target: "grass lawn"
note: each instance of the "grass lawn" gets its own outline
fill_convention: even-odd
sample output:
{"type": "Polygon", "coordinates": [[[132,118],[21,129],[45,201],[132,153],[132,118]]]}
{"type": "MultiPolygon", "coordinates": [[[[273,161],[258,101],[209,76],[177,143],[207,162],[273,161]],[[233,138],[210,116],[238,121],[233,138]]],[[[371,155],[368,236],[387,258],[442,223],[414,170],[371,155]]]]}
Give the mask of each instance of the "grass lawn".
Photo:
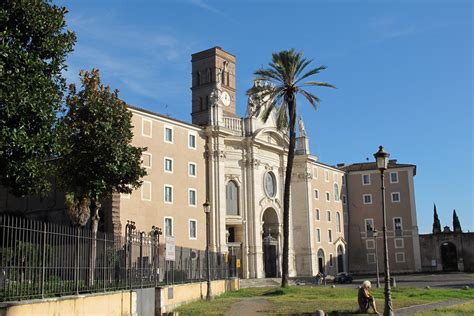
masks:
{"type": "Polygon", "coordinates": [[[451,306],[450,307],[438,308],[431,311],[420,313],[414,314],[417,316],[444,316],[449,315],[466,316],[470,316],[474,314],[474,302],[468,302],[463,304],[451,306]]]}
{"type": "MultiPolygon", "coordinates": [[[[293,314],[310,313],[320,309],[326,312],[338,311],[343,312],[356,312],[358,308],[357,303],[357,289],[343,288],[320,287],[304,286],[293,286],[285,289],[277,288],[250,288],[224,294],[216,298],[210,302],[200,301],[179,307],[176,311],[183,315],[194,315],[198,314],[221,315],[230,309],[231,305],[246,298],[260,298],[268,300],[271,304],[271,308],[264,312],[269,313],[293,314]]],[[[474,289],[431,289],[409,288],[394,288],[392,291],[392,297],[395,310],[402,307],[452,299],[474,299],[474,289]]],[[[379,310],[383,310],[383,288],[379,289],[372,289],[379,310]]],[[[474,306],[470,305],[463,307],[470,315],[474,314],[474,306]]]]}

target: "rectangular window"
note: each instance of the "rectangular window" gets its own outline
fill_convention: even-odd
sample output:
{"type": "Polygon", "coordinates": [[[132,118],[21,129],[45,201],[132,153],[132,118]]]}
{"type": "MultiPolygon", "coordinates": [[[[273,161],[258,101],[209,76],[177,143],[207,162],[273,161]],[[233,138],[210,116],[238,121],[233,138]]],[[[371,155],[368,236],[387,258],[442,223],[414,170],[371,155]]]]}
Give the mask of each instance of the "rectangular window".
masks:
{"type": "Polygon", "coordinates": [[[331,222],[331,212],[329,209],[327,212],[327,221],[330,222],[331,222]]]}
{"type": "Polygon", "coordinates": [[[342,202],[345,206],[347,203],[347,199],[346,195],[342,195],[342,202]]]}
{"type": "Polygon", "coordinates": [[[196,177],[196,164],[191,162],[189,162],[188,165],[188,175],[194,177],[196,177]]]}
{"type": "Polygon", "coordinates": [[[395,235],[398,236],[402,236],[402,219],[398,217],[394,218],[393,217],[394,227],[395,235]]]}
{"type": "Polygon", "coordinates": [[[329,182],[329,173],[326,169],[324,172],[325,178],[325,182],[329,182]]]}
{"type": "Polygon", "coordinates": [[[404,263],[405,261],[405,253],[403,252],[396,252],[395,255],[395,259],[396,263],[404,263]]]}
{"type": "Polygon", "coordinates": [[[141,199],[144,201],[151,201],[151,189],[152,185],[150,181],[143,181],[141,188],[141,199]]]}
{"type": "Polygon", "coordinates": [[[142,155],[142,166],[145,168],[151,168],[152,166],[152,155],[151,153],[143,152],[142,155]]]}
{"type": "Polygon", "coordinates": [[[172,173],[173,171],[173,159],[171,158],[165,157],[164,160],[164,171],[168,173],[172,173]]]}
{"type": "Polygon", "coordinates": [[[194,134],[189,133],[188,136],[188,147],[191,149],[196,149],[196,135],[194,134]]]}
{"type": "Polygon", "coordinates": [[[372,204],[372,195],[370,194],[364,194],[363,197],[363,204],[372,204]]]}
{"type": "Polygon", "coordinates": [[[194,208],[197,204],[197,197],[196,190],[194,189],[189,189],[188,192],[188,196],[189,206],[193,206],[194,208]]]}
{"type": "Polygon", "coordinates": [[[333,254],[330,254],[329,257],[329,265],[332,266],[333,266],[333,254]]]}
{"type": "Polygon", "coordinates": [[[375,241],[372,239],[366,239],[366,249],[375,249],[375,241]]]}
{"type": "Polygon", "coordinates": [[[328,242],[330,242],[331,244],[332,240],[332,230],[330,229],[328,229],[328,242]]]}
{"type": "Polygon", "coordinates": [[[314,190],[314,199],[319,200],[319,192],[316,188],[316,190],[314,190]]]}
{"type": "Polygon", "coordinates": [[[173,218],[169,217],[165,217],[164,220],[165,232],[165,236],[173,236],[173,218]]]}
{"type": "Polygon", "coordinates": [[[370,174],[366,174],[362,175],[362,184],[365,185],[370,185],[371,183],[370,178],[370,174]]]}
{"type": "Polygon", "coordinates": [[[329,203],[330,199],[330,193],[326,191],[326,201],[328,201],[329,203]]]}
{"type": "Polygon", "coordinates": [[[404,239],[402,238],[395,238],[394,240],[394,244],[395,248],[404,248],[404,239]]]}
{"type": "Polygon", "coordinates": [[[173,187],[170,185],[165,185],[164,188],[164,197],[165,203],[173,203],[173,187]]]}
{"type": "Polygon", "coordinates": [[[366,232],[370,232],[374,231],[374,220],[372,218],[369,218],[365,219],[365,230],[366,232]]]}
{"type": "Polygon", "coordinates": [[[164,141],[167,143],[173,143],[173,131],[172,127],[165,127],[164,130],[164,141]]]}
{"type": "Polygon", "coordinates": [[[196,238],[197,240],[197,221],[193,219],[190,219],[189,222],[189,239],[195,240],[196,238]]]}
{"type": "Polygon", "coordinates": [[[152,137],[152,121],[148,119],[142,118],[142,136],[148,137],[152,137]]]}
{"type": "Polygon", "coordinates": [[[394,203],[399,203],[400,201],[400,193],[398,192],[395,192],[391,193],[391,201],[394,203]]]}
{"type": "Polygon", "coordinates": [[[319,244],[321,241],[321,232],[319,228],[317,228],[316,231],[316,239],[319,244]]]}
{"type": "Polygon", "coordinates": [[[343,175],[342,178],[342,185],[345,185],[345,175],[343,175]]]}
{"type": "Polygon", "coordinates": [[[316,209],[316,220],[319,221],[320,219],[320,210],[318,209],[316,209]]]}
{"type": "Polygon", "coordinates": [[[370,264],[375,264],[376,262],[376,258],[374,253],[368,253],[367,256],[367,263],[370,264]]]}
{"type": "Polygon", "coordinates": [[[398,177],[398,172],[391,172],[390,175],[390,183],[397,183],[399,182],[398,177]]]}

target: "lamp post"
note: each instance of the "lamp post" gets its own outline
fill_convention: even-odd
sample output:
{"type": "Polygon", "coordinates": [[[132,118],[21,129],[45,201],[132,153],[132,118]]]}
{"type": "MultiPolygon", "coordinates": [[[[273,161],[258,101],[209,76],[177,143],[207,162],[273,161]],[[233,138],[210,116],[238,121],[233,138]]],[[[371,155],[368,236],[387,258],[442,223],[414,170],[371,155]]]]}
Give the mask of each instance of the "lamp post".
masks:
{"type": "Polygon", "coordinates": [[[207,277],[207,289],[206,300],[210,301],[211,299],[212,301],[212,294],[210,268],[209,250],[210,232],[210,205],[209,201],[205,200],[207,201],[203,204],[204,211],[206,215],[206,255],[207,277]]]}
{"type": "Polygon", "coordinates": [[[383,235],[384,255],[385,277],[385,281],[384,294],[385,298],[384,311],[383,316],[393,316],[394,314],[391,297],[390,278],[389,268],[388,249],[387,242],[386,221],[385,198],[384,175],[385,170],[388,168],[388,159],[390,154],[384,151],[383,146],[379,146],[379,150],[374,154],[376,161],[376,168],[380,171],[381,177],[382,210],[383,220],[383,235]]]}
{"type": "Polygon", "coordinates": [[[378,231],[374,229],[373,234],[375,246],[376,264],[376,270],[377,284],[377,288],[380,288],[380,284],[379,269],[379,261],[378,256],[377,243],[378,231]]]}

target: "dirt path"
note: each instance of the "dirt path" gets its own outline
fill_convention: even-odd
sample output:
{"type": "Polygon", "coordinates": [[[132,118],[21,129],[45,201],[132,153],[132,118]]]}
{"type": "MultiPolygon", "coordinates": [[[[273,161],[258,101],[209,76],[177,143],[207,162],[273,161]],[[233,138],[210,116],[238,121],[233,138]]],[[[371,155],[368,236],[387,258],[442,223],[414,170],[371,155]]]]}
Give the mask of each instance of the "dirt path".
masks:
{"type": "Polygon", "coordinates": [[[269,313],[265,312],[271,309],[272,305],[267,299],[261,298],[244,298],[244,299],[232,305],[230,311],[225,315],[236,316],[243,316],[260,315],[264,315],[269,313]]]}

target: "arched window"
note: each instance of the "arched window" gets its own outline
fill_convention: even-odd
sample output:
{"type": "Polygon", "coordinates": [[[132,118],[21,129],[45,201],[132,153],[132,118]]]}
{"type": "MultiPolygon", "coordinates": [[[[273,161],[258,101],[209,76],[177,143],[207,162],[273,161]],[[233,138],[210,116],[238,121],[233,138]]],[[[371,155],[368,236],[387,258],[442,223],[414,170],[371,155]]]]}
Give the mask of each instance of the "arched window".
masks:
{"type": "Polygon", "coordinates": [[[338,211],[336,214],[336,230],[337,232],[341,232],[341,221],[340,214],[338,211]]]}
{"type": "Polygon", "coordinates": [[[229,181],[226,186],[226,211],[227,215],[232,215],[237,216],[241,214],[239,214],[238,195],[238,188],[235,182],[233,181],[229,181]]]}
{"type": "Polygon", "coordinates": [[[226,71],[222,70],[221,75],[221,84],[224,85],[225,83],[225,72],[226,71]]]}
{"type": "Polygon", "coordinates": [[[337,183],[334,183],[334,200],[336,201],[340,201],[340,199],[339,188],[337,183]]]}

